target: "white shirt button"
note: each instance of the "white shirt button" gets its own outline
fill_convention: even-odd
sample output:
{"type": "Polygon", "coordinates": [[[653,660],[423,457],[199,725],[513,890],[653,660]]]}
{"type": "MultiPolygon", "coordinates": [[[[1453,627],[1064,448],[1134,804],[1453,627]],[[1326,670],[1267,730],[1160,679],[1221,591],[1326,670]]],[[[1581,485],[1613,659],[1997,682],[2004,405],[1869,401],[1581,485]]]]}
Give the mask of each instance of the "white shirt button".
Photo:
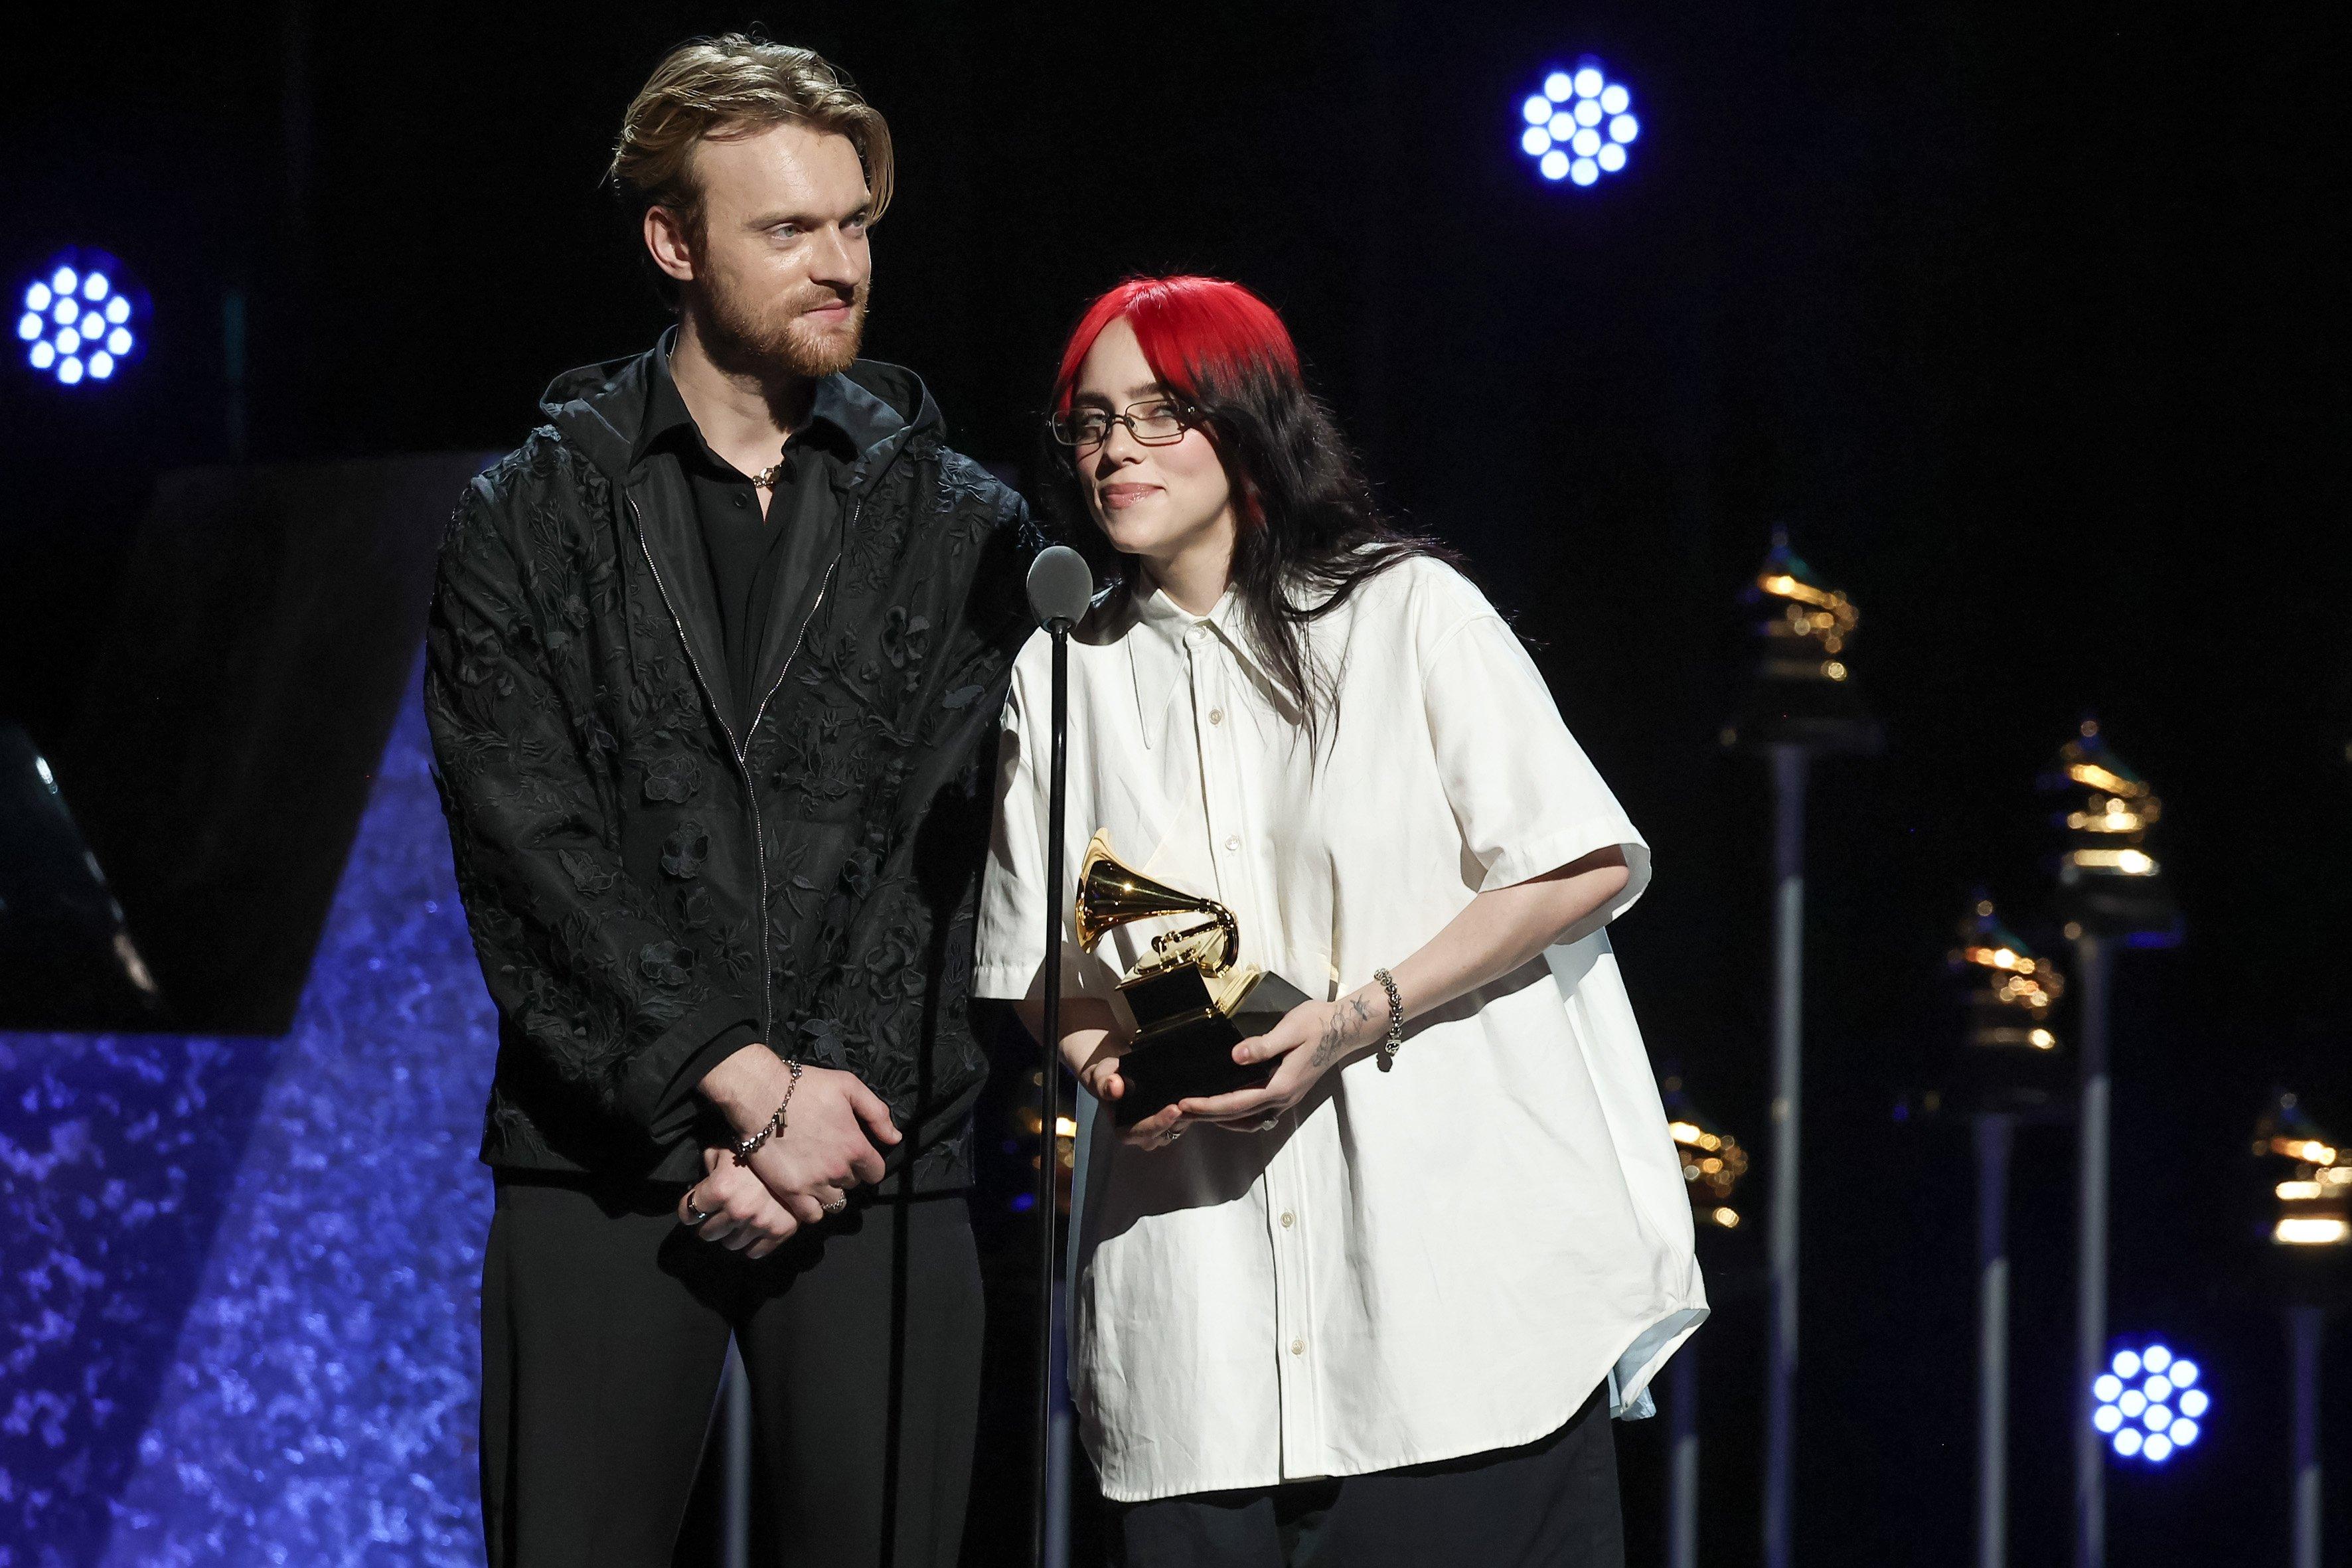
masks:
{"type": "Polygon", "coordinates": [[[1240,847],[1240,840],[1238,836],[1229,836],[1224,841],[1223,847],[1228,852],[1236,851],[1240,847]]]}
{"type": "Polygon", "coordinates": [[[1280,1225],[1285,1228],[1291,1228],[1295,1224],[1295,1214],[1290,1211],[1284,1211],[1280,1215],[1280,1225]]]}
{"type": "Polygon", "coordinates": [[[1213,634],[1211,629],[1206,623],[1199,623],[1192,626],[1186,633],[1187,641],[1196,647],[1205,644],[1213,634]]]}
{"type": "Polygon", "coordinates": [[[1208,717],[1208,721],[1213,725],[1218,725],[1222,723],[1223,715],[1221,708],[1211,709],[1208,717]]]}
{"type": "Polygon", "coordinates": [[[1290,1352],[1293,1355],[1300,1355],[1304,1353],[1305,1346],[1303,1339],[1296,1338],[1291,1342],[1289,1348],[1290,1352]]]}

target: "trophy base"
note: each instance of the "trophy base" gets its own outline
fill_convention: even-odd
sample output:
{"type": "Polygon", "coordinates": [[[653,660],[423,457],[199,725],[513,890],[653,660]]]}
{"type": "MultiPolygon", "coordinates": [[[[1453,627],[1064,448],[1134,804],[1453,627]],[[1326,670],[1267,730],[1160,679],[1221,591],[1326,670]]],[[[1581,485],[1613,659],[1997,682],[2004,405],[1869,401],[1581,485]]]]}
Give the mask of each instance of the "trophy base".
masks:
{"type": "MultiPolygon", "coordinates": [[[[1274,1074],[1275,1063],[1244,1065],[1234,1062],[1231,1052],[1241,1040],[1265,1033],[1307,997],[1277,974],[1264,973],[1226,1010],[1213,1006],[1181,1016],[1153,1021],[1138,1015],[1142,1026],[1137,1046],[1119,1060],[1125,1093],[1112,1106],[1116,1124],[1126,1128],[1181,1100],[1218,1095],[1265,1085],[1274,1074]]],[[[1123,986],[1132,1005],[1139,1000],[1138,989],[1123,986]]]]}

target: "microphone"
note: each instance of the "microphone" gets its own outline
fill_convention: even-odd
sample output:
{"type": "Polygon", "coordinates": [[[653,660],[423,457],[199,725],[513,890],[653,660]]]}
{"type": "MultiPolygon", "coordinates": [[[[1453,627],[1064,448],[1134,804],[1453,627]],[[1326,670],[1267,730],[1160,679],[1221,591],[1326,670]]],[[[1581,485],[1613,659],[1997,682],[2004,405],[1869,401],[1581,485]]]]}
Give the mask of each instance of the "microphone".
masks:
{"type": "Polygon", "coordinates": [[[1045,958],[1043,981],[1044,1052],[1040,1079],[1040,1156],[1035,1205],[1041,1227],[1036,1408],[1038,1423],[1033,1510],[1033,1562],[1041,1568],[1066,1561],[1066,1479],[1055,1437],[1055,1301],[1059,1294],[1057,1258],[1061,984],[1067,763],[1069,630],[1087,613],[1094,592],[1093,574],[1082,554],[1067,545],[1052,545],[1038,553],[1026,576],[1031,607],[1052,644],[1046,853],[1045,958]]]}
{"type": "Polygon", "coordinates": [[[1082,555],[1072,547],[1057,544],[1047,547],[1036,556],[1026,576],[1029,602],[1041,626],[1054,631],[1057,621],[1066,628],[1083,617],[1090,605],[1095,587],[1092,571],[1082,555]]]}

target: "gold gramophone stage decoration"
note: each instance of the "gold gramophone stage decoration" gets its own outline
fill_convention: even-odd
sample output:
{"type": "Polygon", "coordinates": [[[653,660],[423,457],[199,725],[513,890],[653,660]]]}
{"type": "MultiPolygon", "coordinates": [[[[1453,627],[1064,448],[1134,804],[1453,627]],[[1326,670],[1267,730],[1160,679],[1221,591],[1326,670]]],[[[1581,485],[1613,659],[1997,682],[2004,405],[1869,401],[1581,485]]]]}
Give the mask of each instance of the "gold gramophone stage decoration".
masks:
{"type": "Polygon", "coordinates": [[[2056,820],[2065,829],[2067,847],[2060,858],[2060,901],[2070,936],[2119,937],[2134,946],[2168,946],[2179,938],[2180,915],[2163,880],[2161,866],[2147,847],[2148,829],[2161,818],[2163,805],[2149,784],[2109,749],[2095,720],[2086,720],[2059,754],[2057,770],[2045,778],[2045,786],[2071,797],[2056,820]]]}
{"type": "Polygon", "coordinates": [[[1741,1225],[1741,1215],[1732,1204],[1735,1189],[1748,1169],[1748,1157],[1735,1138],[1714,1124],[1693,1105],[1683,1090],[1679,1073],[1665,1077],[1661,1086],[1669,1125],[1696,1220],[1704,1229],[1732,1230],[1741,1225]]]}
{"type": "Polygon", "coordinates": [[[1855,689],[1849,649],[1861,618],[1857,607],[1845,593],[1824,585],[1789,546],[1785,532],[1780,532],[1742,599],[1763,612],[1754,626],[1756,642],[1751,690],[1740,718],[1724,731],[1725,744],[1747,748],[1793,745],[1818,751],[1872,751],[1879,742],[1879,728],[1855,689]]]}
{"type": "Polygon", "coordinates": [[[1959,924],[1958,943],[1948,955],[1948,966],[1959,983],[1963,1025],[1951,1089],[1958,1109],[1974,1113],[2032,1114],[2059,1108],[2068,1095],[2072,1072],[2058,1063],[2060,1042],[2051,1022],[2055,1005],[2065,990],[2063,978],[2051,959],[2040,955],[2000,922],[1991,899],[1979,892],[1959,924]]]}
{"type": "Polygon", "coordinates": [[[1959,943],[1947,958],[1950,968],[1966,977],[1969,1005],[1969,1045],[1979,1047],[2020,1047],[2037,1051],[2053,1051],[2059,1043],[2049,1025],[2050,1013],[2063,990],[2063,979],[2050,960],[2037,956],[2024,942],[2000,924],[1992,901],[1980,894],[1960,924],[1959,943]]]}
{"type": "Polygon", "coordinates": [[[1078,877],[1075,921],[1080,948],[1090,952],[1111,929],[1140,920],[1202,915],[1207,919],[1156,936],[1118,985],[1137,1024],[1137,1035],[1119,1068],[1126,1091],[1114,1106],[1117,1123],[1129,1125],[1181,1099],[1209,1096],[1262,1085],[1272,1076],[1273,1064],[1236,1065],[1231,1051],[1244,1038],[1263,1033],[1307,997],[1281,977],[1239,959],[1240,935],[1234,916],[1216,900],[1181,891],[1126,867],[1113,853],[1107,833],[1098,831],[1090,843],[1078,877]]]}
{"type": "Polygon", "coordinates": [[[2273,1187],[2279,1206],[2272,1238],[2281,1244],[2303,1247],[2341,1247],[2352,1242],[2352,1150],[2321,1133],[2301,1109],[2294,1093],[2280,1093],[2257,1124],[2252,1152],[2260,1159],[2277,1162],[2282,1177],[2273,1187]]]}

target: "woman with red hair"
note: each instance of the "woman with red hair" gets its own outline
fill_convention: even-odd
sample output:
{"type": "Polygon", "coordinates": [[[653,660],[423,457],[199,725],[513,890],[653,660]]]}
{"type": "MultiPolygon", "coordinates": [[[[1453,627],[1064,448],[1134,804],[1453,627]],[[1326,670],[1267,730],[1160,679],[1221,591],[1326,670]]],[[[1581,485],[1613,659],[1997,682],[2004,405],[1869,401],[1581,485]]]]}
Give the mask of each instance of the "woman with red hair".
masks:
{"type": "MultiPolygon", "coordinates": [[[[1071,1388],[1129,1564],[1622,1564],[1611,1415],[1648,1413],[1647,1383],[1706,1312],[1677,1156],[1603,928],[1647,883],[1649,849],[1574,741],[1519,640],[1444,549],[1388,524],[1271,308],[1232,282],[1180,277],[1134,279],[1096,300],[1073,332],[1054,386],[1051,515],[1110,584],[1071,637],[1067,865],[1104,829],[1128,865],[1234,912],[1244,958],[1307,997],[1234,1055],[1263,1085],[1176,1101],[1117,1126],[1132,1021],[1117,984],[1165,921],[1120,925],[1084,954],[1066,904],[1061,1055],[1082,1083],[1071,1388]]],[[[1003,723],[996,829],[981,910],[975,994],[1010,998],[1042,1034],[1047,642],[1041,634],[1017,659],[1003,723]]]]}

